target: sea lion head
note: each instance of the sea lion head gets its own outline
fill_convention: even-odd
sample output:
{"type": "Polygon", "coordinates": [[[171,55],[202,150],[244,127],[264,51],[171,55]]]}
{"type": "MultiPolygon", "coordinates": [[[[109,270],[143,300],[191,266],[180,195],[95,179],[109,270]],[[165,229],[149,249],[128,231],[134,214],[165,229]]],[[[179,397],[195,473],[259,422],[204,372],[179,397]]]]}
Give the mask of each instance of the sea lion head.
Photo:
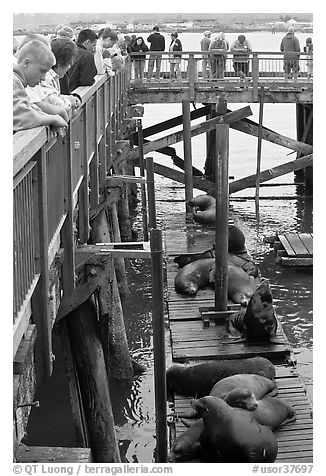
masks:
{"type": "Polygon", "coordinates": [[[246,409],[246,410],[251,411],[255,410],[258,405],[257,401],[253,393],[249,389],[243,388],[244,389],[233,389],[226,395],[224,399],[229,406],[246,409]]]}

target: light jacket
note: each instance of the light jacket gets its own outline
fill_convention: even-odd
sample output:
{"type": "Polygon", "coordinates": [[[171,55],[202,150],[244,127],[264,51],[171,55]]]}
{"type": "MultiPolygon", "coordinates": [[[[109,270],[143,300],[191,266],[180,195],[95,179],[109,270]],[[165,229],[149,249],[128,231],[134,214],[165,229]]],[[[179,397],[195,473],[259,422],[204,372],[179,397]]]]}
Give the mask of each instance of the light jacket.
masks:
{"type": "Polygon", "coordinates": [[[26,92],[27,81],[23,74],[17,66],[13,66],[13,132],[42,126],[44,123],[45,116],[48,117],[48,114],[44,113],[36,106],[32,104],[26,92]]]}

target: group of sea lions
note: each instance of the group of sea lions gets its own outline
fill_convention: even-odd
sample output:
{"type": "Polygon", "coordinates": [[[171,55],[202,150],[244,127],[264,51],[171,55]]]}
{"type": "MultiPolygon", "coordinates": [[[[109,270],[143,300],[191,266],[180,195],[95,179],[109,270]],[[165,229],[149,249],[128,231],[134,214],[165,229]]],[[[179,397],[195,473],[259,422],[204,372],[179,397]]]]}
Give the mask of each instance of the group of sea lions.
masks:
{"type": "MultiPolygon", "coordinates": [[[[267,280],[260,281],[260,274],[259,269],[248,253],[245,246],[245,237],[242,231],[235,225],[229,225],[228,236],[228,299],[242,306],[241,310],[231,315],[227,320],[226,327],[230,337],[226,343],[246,341],[247,342],[271,342],[276,343],[277,320],[275,314],[270,286],[267,280]]],[[[195,296],[198,290],[215,284],[215,251],[214,247],[201,253],[182,254],[173,258],[180,268],[175,277],[175,289],[178,293],[195,296]]],[[[189,202],[194,209],[194,220],[200,223],[215,224],[215,199],[207,195],[200,195],[189,202]]]]}
{"type": "MultiPolygon", "coordinates": [[[[178,416],[188,428],[175,440],[169,455],[169,462],[197,461],[208,462],[274,462],[277,456],[278,444],[273,430],[296,419],[296,413],[292,406],[282,399],[276,397],[278,390],[275,380],[275,366],[267,359],[260,356],[248,359],[224,360],[187,365],[175,364],[167,370],[167,386],[169,396],[173,392],[192,397],[191,407],[188,412],[178,416]],[[196,422],[190,425],[189,418],[197,418],[196,422]]],[[[229,225],[228,236],[228,298],[242,306],[240,310],[230,315],[225,322],[229,337],[222,344],[245,341],[249,344],[256,343],[276,342],[277,321],[273,305],[273,300],[269,282],[261,279],[259,270],[245,248],[245,237],[241,230],[233,225],[229,225]]],[[[215,284],[215,251],[213,247],[205,252],[179,255],[174,260],[180,268],[175,278],[175,288],[177,292],[194,296],[199,289],[215,284]]],[[[194,209],[193,219],[199,224],[208,225],[215,225],[215,199],[207,195],[201,195],[188,202],[194,209]]]]}
{"type": "Polygon", "coordinates": [[[275,370],[273,364],[261,356],[248,359],[243,359],[207,362],[188,366],[175,363],[167,372],[167,384],[169,392],[175,392],[188,396],[197,397],[190,402],[193,411],[178,416],[188,428],[176,438],[169,454],[169,462],[251,462],[274,462],[277,456],[278,446],[273,430],[295,420],[296,413],[293,407],[284,400],[276,397],[278,390],[275,380],[275,370]],[[190,425],[189,418],[198,418],[190,425]]]}

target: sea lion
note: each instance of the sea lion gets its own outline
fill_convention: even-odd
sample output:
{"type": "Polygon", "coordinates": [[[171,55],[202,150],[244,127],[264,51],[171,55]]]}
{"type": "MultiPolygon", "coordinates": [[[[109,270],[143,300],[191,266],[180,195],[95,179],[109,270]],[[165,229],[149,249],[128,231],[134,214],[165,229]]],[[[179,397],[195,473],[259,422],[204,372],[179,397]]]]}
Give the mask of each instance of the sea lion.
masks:
{"type": "Polygon", "coordinates": [[[250,374],[237,374],[225,378],[216,383],[210,391],[210,395],[223,399],[230,398],[230,393],[236,390],[242,389],[243,390],[247,389],[253,395],[257,401],[266,396],[274,396],[279,392],[275,381],[269,379],[260,375],[250,374]]]}
{"type": "Polygon", "coordinates": [[[273,305],[272,293],[268,281],[264,280],[253,294],[250,299],[246,310],[241,310],[236,312],[230,316],[227,321],[227,331],[234,336],[240,333],[240,339],[237,339],[237,342],[241,341],[254,342],[276,342],[277,321],[273,305]]]}
{"type": "Polygon", "coordinates": [[[218,360],[209,362],[205,362],[192,365],[173,364],[166,372],[167,386],[169,392],[173,392],[187,396],[200,397],[208,395],[216,383],[221,380],[232,375],[241,374],[254,374],[259,375],[271,380],[275,380],[275,367],[268,359],[259,356],[254,358],[242,359],[218,360]]]}
{"type": "MultiPolygon", "coordinates": [[[[249,275],[255,277],[259,277],[259,270],[258,266],[254,263],[251,257],[246,251],[236,254],[228,252],[228,264],[240,267],[249,275]]],[[[213,244],[213,247],[201,253],[193,253],[183,254],[179,255],[174,258],[174,262],[178,264],[179,268],[183,268],[187,264],[194,261],[201,259],[211,258],[215,258],[215,247],[213,244]]]]}
{"type": "Polygon", "coordinates": [[[295,421],[296,417],[296,411],[289,403],[276,397],[265,396],[261,399],[256,399],[254,394],[249,392],[248,389],[238,388],[228,393],[224,399],[230,406],[244,409],[250,412],[257,422],[263,425],[269,426],[273,430],[290,422],[295,421]]]}
{"type": "MultiPolygon", "coordinates": [[[[242,305],[243,306],[247,306],[250,299],[252,295],[256,289],[256,282],[253,276],[249,276],[245,271],[237,266],[232,266],[228,265],[228,298],[234,302],[242,305]]],[[[213,266],[209,273],[209,281],[212,286],[215,282],[215,266],[213,266]]]]}
{"type": "MultiPolygon", "coordinates": [[[[206,258],[197,260],[186,265],[183,268],[179,269],[175,278],[175,290],[180,293],[194,296],[197,294],[198,290],[209,286],[213,287],[215,282],[215,258],[206,258]]],[[[239,303],[243,305],[247,305],[250,298],[256,288],[255,279],[240,268],[236,266],[228,266],[228,297],[235,303],[239,303]]]]}
{"type": "Polygon", "coordinates": [[[216,208],[215,207],[215,198],[208,195],[200,195],[192,199],[187,202],[190,207],[193,207],[193,217],[194,221],[200,224],[205,225],[214,225],[215,223],[216,208]]]}
{"type": "Polygon", "coordinates": [[[180,293],[187,294],[191,296],[195,296],[199,289],[206,287],[210,285],[210,279],[209,274],[211,269],[215,264],[215,258],[208,258],[206,259],[200,259],[190,263],[186,265],[180,269],[175,277],[175,290],[180,293]]]}
{"type": "Polygon", "coordinates": [[[183,432],[177,437],[172,447],[168,457],[168,462],[174,463],[198,457],[200,457],[202,452],[202,448],[201,444],[199,440],[200,436],[204,429],[204,424],[201,418],[191,425],[183,432]]]}
{"type": "Polygon", "coordinates": [[[270,428],[259,424],[252,416],[250,412],[240,409],[231,407],[223,400],[217,397],[211,396],[207,396],[197,400],[191,400],[192,407],[200,414],[203,419],[205,430],[200,436],[200,443],[204,447],[207,440],[215,449],[218,461],[226,463],[231,463],[242,462],[253,463],[274,462],[277,456],[278,448],[278,443],[270,428]]]}

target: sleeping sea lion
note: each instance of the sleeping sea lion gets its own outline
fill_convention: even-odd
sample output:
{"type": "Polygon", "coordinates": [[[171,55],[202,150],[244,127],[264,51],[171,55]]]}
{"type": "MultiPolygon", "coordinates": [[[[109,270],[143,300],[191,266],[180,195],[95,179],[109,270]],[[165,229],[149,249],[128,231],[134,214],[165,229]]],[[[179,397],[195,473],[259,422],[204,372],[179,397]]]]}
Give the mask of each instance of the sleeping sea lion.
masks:
{"type": "Polygon", "coordinates": [[[225,378],[216,383],[210,391],[210,395],[223,399],[230,398],[230,393],[236,390],[242,389],[243,390],[247,390],[253,395],[257,401],[266,396],[274,396],[279,392],[275,381],[269,379],[260,375],[250,374],[237,374],[225,378]]]}
{"type": "Polygon", "coordinates": [[[278,444],[276,438],[269,427],[261,425],[252,417],[251,412],[236,408],[232,408],[223,400],[217,397],[211,396],[207,396],[197,400],[192,400],[191,405],[200,415],[203,419],[205,430],[200,436],[199,441],[204,448],[207,441],[216,451],[217,460],[221,462],[228,463],[244,462],[251,463],[259,463],[274,462],[277,456],[278,448],[278,444]]]}
{"type": "Polygon", "coordinates": [[[230,406],[244,409],[250,412],[257,422],[263,425],[269,426],[273,430],[290,422],[295,421],[296,417],[296,411],[291,405],[284,400],[276,397],[266,396],[260,399],[256,399],[253,393],[249,394],[247,389],[239,388],[228,393],[224,399],[230,406]]]}
{"type": "MultiPolygon", "coordinates": [[[[228,298],[234,302],[245,306],[247,305],[252,295],[256,289],[256,282],[253,276],[249,276],[245,271],[237,266],[228,265],[228,298]]],[[[209,273],[209,281],[212,286],[215,282],[215,264],[211,269],[209,273]]]]}
{"type": "MultiPolygon", "coordinates": [[[[236,254],[228,252],[228,263],[231,265],[237,266],[241,268],[249,275],[255,277],[259,277],[259,270],[258,266],[254,263],[250,255],[246,251],[236,254]]],[[[191,253],[183,254],[179,255],[174,258],[174,262],[178,264],[179,268],[183,268],[185,265],[190,263],[199,259],[215,258],[215,248],[214,244],[212,248],[201,253],[191,253]]]]}
{"type": "Polygon", "coordinates": [[[215,217],[216,213],[215,204],[216,203],[215,198],[208,195],[202,194],[192,199],[187,202],[190,207],[193,207],[193,217],[194,221],[200,224],[205,225],[215,225],[215,217]]]}
{"type": "Polygon", "coordinates": [[[269,342],[276,343],[277,320],[275,314],[271,290],[268,281],[264,280],[253,294],[250,299],[246,310],[241,310],[236,312],[229,317],[227,321],[227,331],[234,336],[240,333],[240,339],[237,339],[237,342],[245,341],[250,342],[269,342]]]}
{"type": "MultiPolygon", "coordinates": [[[[198,290],[210,286],[214,286],[215,280],[215,258],[206,258],[197,260],[186,265],[180,269],[175,277],[175,290],[180,293],[194,296],[197,294],[198,290]]],[[[235,303],[239,303],[246,306],[256,287],[255,279],[240,268],[236,266],[228,266],[228,297],[235,303]]]]}
{"type": "Polygon", "coordinates": [[[259,375],[271,380],[275,380],[275,367],[269,360],[263,357],[258,356],[253,358],[243,359],[217,360],[209,362],[204,362],[192,365],[173,364],[166,372],[167,386],[169,392],[174,392],[182,395],[196,397],[201,397],[209,394],[215,384],[226,377],[238,374],[254,374],[259,375]]]}

